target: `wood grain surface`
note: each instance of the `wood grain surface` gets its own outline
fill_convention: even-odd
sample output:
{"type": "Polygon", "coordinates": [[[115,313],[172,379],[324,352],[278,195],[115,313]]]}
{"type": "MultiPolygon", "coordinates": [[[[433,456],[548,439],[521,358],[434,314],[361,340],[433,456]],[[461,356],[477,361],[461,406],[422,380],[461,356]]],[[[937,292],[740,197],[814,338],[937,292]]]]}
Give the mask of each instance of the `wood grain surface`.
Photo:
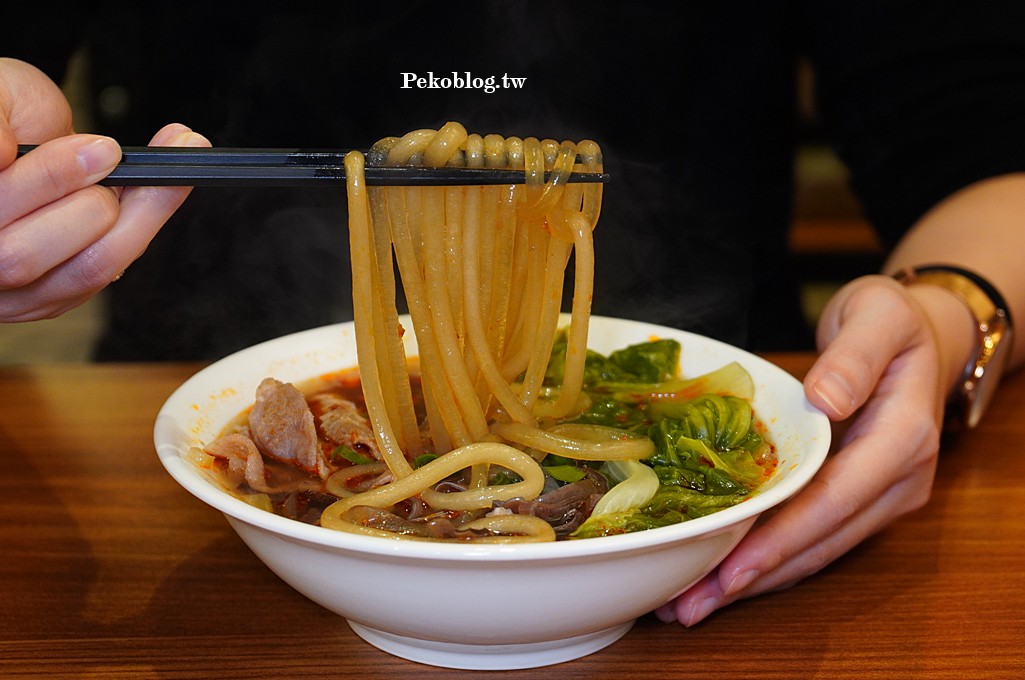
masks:
{"type": "MultiPolygon", "coordinates": [[[[834,564],[790,590],[734,604],[690,630],[644,616],[621,641],[588,657],[544,669],[479,673],[419,665],[382,653],[357,637],[342,619],[297,594],[266,568],[235,535],[223,517],[180,489],[161,467],[152,444],[152,422],[165,397],[200,366],[175,364],[83,365],[0,366],[0,678],[457,678],[481,676],[519,678],[679,678],[968,679],[1025,678],[1025,378],[1010,377],[978,430],[946,437],[932,500],[925,508],[900,520],[834,564]]],[[[769,358],[800,377],[811,363],[810,355],[773,355],[769,358]]],[[[585,595],[601,608],[601,593],[585,595]]]]}

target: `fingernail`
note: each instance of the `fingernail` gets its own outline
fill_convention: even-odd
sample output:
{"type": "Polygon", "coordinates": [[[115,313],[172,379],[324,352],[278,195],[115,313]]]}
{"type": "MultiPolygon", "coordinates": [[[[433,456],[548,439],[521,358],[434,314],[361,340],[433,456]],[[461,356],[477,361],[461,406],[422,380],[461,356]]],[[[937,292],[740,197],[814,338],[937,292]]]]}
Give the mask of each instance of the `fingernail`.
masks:
{"type": "Polygon", "coordinates": [[[736,575],[732,579],[724,590],[724,594],[729,595],[735,594],[750,585],[759,575],[758,570],[749,570],[736,575]]]}
{"type": "Polygon", "coordinates": [[[120,148],[114,140],[104,137],[99,137],[78,148],[76,156],[81,168],[91,177],[96,176],[106,176],[119,162],[121,154],[120,148]]]}
{"type": "Polygon", "coordinates": [[[827,373],[818,380],[813,387],[816,394],[837,414],[843,416],[849,414],[853,406],[854,401],[852,391],[846,382],[834,373],[827,373]]]}
{"type": "Polygon", "coordinates": [[[192,131],[189,127],[184,124],[180,123],[172,123],[165,127],[166,132],[175,136],[188,133],[192,131]]]}
{"type": "Polygon", "coordinates": [[[186,133],[179,139],[180,146],[197,147],[204,147],[210,145],[208,140],[202,135],[194,132],[190,130],[190,131],[186,133]]]}
{"type": "Polygon", "coordinates": [[[182,129],[162,143],[161,146],[176,147],[200,147],[209,146],[207,139],[202,135],[193,131],[185,126],[181,126],[182,129]]]}
{"type": "Polygon", "coordinates": [[[685,620],[680,621],[686,628],[697,624],[718,608],[718,599],[709,597],[696,602],[690,610],[689,614],[685,620]]]}
{"type": "Polygon", "coordinates": [[[662,623],[672,623],[676,621],[675,607],[671,602],[666,604],[654,610],[654,614],[662,623]]]}

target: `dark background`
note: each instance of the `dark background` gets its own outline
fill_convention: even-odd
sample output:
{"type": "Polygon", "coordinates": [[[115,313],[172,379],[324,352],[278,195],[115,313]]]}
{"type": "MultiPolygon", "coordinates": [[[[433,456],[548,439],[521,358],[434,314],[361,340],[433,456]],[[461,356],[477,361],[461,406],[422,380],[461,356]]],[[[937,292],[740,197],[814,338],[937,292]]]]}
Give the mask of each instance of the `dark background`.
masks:
{"type": "MultiPolygon", "coordinates": [[[[87,63],[86,114],[92,128],[129,144],[143,144],[166,121],[185,122],[220,146],[365,148],[380,138],[457,119],[472,132],[598,141],[611,176],[595,238],[598,261],[594,312],[681,327],[758,350],[811,348],[810,326],[799,296],[811,267],[792,247],[795,151],[832,144],[850,165],[859,205],[843,194],[845,217],[865,215],[881,228],[880,242],[892,242],[920,213],[951,188],[993,168],[964,160],[965,147],[982,159],[998,139],[953,140],[949,151],[927,146],[948,125],[966,126],[964,105],[936,106],[937,95],[999,56],[986,53],[964,60],[937,60],[1004,26],[982,9],[961,17],[932,2],[811,3],[780,1],[726,3],[596,3],[592,2],[344,3],[309,10],[304,3],[198,4],[98,3],[77,20],[60,23],[67,31],[22,47],[22,57],[47,67],[59,81],[72,48],[87,63]],[[402,72],[526,77],[523,90],[402,90],[402,72]],[[958,175],[939,171],[956,164],[958,175]]],[[[96,349],[98,360],[213,359],[262,339],[351,317],[344,191],[329,189],[198,189],[108,296],[111,315],[96,349]]],[[[881,255],[873,250],[835,278],[878,266],[881,255]]],[[[1020,50],[1022,38],[1006,27],[1008,45],[1020,50]]],[[[1004,76],[1020,76],[1020,58],[1004,76]]]]}

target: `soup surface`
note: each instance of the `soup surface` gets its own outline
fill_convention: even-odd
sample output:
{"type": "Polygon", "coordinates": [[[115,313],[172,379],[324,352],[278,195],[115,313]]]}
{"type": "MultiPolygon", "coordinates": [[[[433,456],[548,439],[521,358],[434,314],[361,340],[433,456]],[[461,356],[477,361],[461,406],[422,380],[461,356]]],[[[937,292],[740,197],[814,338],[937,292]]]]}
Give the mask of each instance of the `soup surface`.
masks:
{"type": "MultiPolygon", "coordinates": [[[[604,355],[588,351],[579,407],[570,416],[539,420],[542,430],[520,431],[494,402],[488,412],[494,440],[520,454],[513,467],[493,463],[443,464],[451,453],[438,453],[433,444],[415,363],[410,366],[410,382],[422,440],[419,454],[407,461],[424,490],[381,500],[378,496],[399,482],[384,462],[367,413],[357,369],[344,370],[293,385],[268,378],[258,387],[254,405],[228,424],[217,440],[189,453],[194,462],[237,498],[297,521],[324,525],[325,512],[344,501],[334,527],[393,537],[448,541],[577,539],[631,532],[686,521],[737,504],[756,492],[776,469],[776,451],[750,405],[754,390],[748,373],[736,362],[696,378],[678,375],[680,344],[671,340],[653,340],[604,355]],[[476,493],[479,498],[465,508],[454,500],[476,493]]],[[[557,399],[567,345],[562,334],[555,344],[544,380],[545,389],[537,410],[557,399]]]]}

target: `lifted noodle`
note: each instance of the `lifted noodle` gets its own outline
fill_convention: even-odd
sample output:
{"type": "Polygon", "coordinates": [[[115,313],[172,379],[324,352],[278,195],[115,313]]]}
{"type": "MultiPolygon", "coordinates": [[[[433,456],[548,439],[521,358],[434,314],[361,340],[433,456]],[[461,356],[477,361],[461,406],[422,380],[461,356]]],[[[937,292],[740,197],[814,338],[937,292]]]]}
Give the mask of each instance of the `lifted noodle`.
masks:
{"type": "MultiPolygon", "coordinates": [[[[590,431],[582,448],[566,435],[542,431],[537,419],[570,415],[579,405],[594,275],[592,233],[600,212],[601,185],[571,185],[566,181],[573,171],[601,172],[600,148],[591,140],[578,143],[471,135],[458,123],[448,123],[439,130],[420,130],[376,144],[372,158],[391,165],[507,167],[525,171],[523,186],[367,187],[364,181],[365,157],[354,151],[345,158],[357,352],[364,394],[373,429],[393,482],[343,498],[324,510],[321,525],[351,532],[395,535],[349,522],[345,512],[359,505],[386,508],[417,495],[436,510],[488,509],[495,500],[534,499],[541,493],[545,476],[536,460],[516,447],[532,447],[577,458],[643,458],[653,447],[618,433],[590,431]],[[395,299],[394,265],[398,268],[417,342],[428,428],[437,458],[415,471],[408,461],[421,450],[405,367],[395,299]],[[576,267],[564,382],[554,402],[538,401],[558,326],[566,269],[572,255],[576,267]],[[469,467],[472,471],[470,489],[448,493],[433,490],[434,484],[469,467]],[[523,481],[494,486],[487,481],[493,465],[516,473],[523,481]]],[[[554,533],[539,527],[537,518],[498,516],[475,520],[465,526],[502,535],[475,540],[554,540],[554,533]]]]}

